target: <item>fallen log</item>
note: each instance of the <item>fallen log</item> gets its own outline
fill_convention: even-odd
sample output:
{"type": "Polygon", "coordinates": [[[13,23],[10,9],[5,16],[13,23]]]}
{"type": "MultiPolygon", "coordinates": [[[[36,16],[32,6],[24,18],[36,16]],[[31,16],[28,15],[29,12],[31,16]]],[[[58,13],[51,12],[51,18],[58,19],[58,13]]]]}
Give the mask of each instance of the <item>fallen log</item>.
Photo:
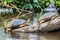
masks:
{"type": "Polygon", "coordinates": [[[33,25],[21,28],[13,30],[13,31],[24,32],[37,32],[39,30],[44,32],[47,31],[47,32],[50,31],[58,30],[60,27],[60,18],[55,18],[57,19],[52,20],[50,23],[48,22],[42,23],[44,24],[40,24],[40,26],[36,25],[33,25]],[[48,26],[48,23],[50,24],[48,26]]]}
{"type": "Polygon", "coordinates": [[[32,26],[28,26],[21,28],[13,30],[11,31],[23,32],[37,32],[38,30],[38,26],[36,25],[30,25],[32,26]]]}

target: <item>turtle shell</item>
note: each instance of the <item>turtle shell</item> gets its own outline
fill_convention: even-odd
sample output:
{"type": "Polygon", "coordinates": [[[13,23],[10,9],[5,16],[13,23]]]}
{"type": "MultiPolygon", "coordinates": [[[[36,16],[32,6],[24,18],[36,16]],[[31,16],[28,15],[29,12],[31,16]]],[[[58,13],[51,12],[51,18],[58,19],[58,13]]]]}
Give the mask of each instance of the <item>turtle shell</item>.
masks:
{"type": "Polygon", "coordinates": [[[26,21],[22,19],[14,19],[16,20],[12,20],[11,22],[13,26],[15,25],[19,25],[25,23],[26,21]]]}
{"type": "Polygon", "coordinates": [[[17,19],[10,21],[7,25],[7,27],[15,26],[20,25],[26,22],[25,20],[21,19],[17,19]]]}
{"type": "Polygon", "coordinates": [[[55,15],[57,16],[59,14],[50,12],[48,13],[43,14],[40,18],[41,19],[49,18],[55,15]]]}

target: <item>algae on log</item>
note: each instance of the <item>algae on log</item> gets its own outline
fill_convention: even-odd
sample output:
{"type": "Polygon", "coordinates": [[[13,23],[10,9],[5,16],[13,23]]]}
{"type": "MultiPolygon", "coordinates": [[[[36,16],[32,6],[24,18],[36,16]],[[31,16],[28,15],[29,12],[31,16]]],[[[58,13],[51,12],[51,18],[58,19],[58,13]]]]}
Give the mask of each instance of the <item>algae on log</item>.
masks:
{"type": "Polygon", "coordinates": [[[51,31],[58,30],[60,27],[60,18],[59,17],[55,19],[50,22],[51,23],[47,22],[46,22],[40,25],[41,26],[35,25],[33,25],[21,28],[13,30],[13,31],[24,32],[37,32],[39,30],[43,32],[48,31],[46,32],[51,31]],[[49,25],[47,24],[49,23],[49,25]]]}

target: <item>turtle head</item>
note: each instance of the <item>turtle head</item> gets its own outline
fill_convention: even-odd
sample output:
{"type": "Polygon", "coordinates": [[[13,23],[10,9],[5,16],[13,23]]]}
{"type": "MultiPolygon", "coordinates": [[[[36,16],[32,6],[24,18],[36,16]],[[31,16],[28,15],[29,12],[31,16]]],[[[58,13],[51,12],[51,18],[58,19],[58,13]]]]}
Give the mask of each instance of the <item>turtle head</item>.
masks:
{"type": "Polygon", "coordinates": [[[11,31],[11,27],[6,27],[5,30],[6,33],[11,31]]]}

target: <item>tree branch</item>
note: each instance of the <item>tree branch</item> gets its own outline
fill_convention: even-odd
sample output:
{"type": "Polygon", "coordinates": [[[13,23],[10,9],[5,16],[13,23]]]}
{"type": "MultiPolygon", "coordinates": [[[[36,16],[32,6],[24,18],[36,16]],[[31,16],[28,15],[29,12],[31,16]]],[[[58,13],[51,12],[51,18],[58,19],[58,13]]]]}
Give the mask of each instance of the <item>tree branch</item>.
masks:
{"type": "MultiPolygon", "coordinates": [[[[27,11],[27,10],[20,9],[15,4],[11,4],[9,5],[9,4],[4,5],[4,3],[2,3],[1,5],[6,6],[6,7],[15,8],[20,13],[16,16],[16,18],[19,18],[20,15],[21,15],[22,12],[26,12],[30,14],[30,13],[34,13],[32,11],[27,11]],[[11,5],[11,6],[10,6],[11,5]]],[[[1,0],[1,2],[4,2],[1,0]]]]}

